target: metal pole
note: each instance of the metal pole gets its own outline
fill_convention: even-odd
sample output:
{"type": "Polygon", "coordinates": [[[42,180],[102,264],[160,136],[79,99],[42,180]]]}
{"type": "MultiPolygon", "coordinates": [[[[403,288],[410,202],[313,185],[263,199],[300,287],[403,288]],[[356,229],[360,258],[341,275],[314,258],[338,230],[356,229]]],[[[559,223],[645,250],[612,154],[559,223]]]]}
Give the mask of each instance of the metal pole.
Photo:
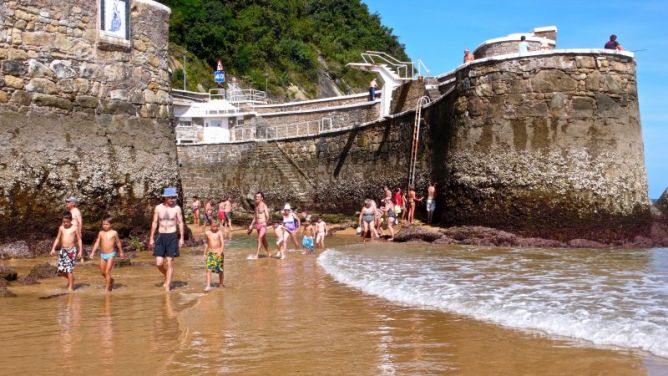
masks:
{"type": "Polygon", "coordinates": [[[186,91],[187,79],[186,60],[186,56],[184,53],[183,58],[183,79],[184,89],[182,90],[186,91]]]}

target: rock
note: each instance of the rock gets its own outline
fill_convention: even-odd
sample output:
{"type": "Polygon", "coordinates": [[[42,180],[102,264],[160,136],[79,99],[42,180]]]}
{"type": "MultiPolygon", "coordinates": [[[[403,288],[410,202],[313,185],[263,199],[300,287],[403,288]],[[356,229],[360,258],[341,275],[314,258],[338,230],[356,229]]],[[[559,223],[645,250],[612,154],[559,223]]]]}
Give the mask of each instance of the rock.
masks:
{"type": "Polygon", "coordinates": [[[9,290],[5,287],[0,287],[0,297],[4,298],[11,297],[16,297],[17,295],[9,290]]]}
{"type": "Polygon", "coordinates": [[[654,241],[650,238],[645,237],[640,235],[634,237],[633,242],[634,247],[643,248],[650,248],[654,245],[654,241]]]}
{"type": "Polygon", "coordinates": [[[55,73],[58,78],[63,79],[72,78],[76,76],[77,72],[72,68],[70,63],[65,61],[57,60],[53,60],[50,65],[50,67],[55,73]]]}
{"type": "Polygon", "coordinates": [[[129,258],[125,258],[121,259],[122,258],[116,258],[114,262],[114,267],[125,267],[132,266],[132,263],[130,259],[129,258]]]}
{"type": "Polygon", "coordinates": [[[24,241],[15,241],[17,242],[8,243],[0,246],[0,258],[24,258],[31,257],[32,255],[29,248],[27,243],[24,241]]]}
{"type": "Polygon", "coordinates": [[[71,111],[74,105],[69,100],[52,95],[40,94],[35,94],[33,98],[34,104],[38,106],[51,107],[59,108],[64,110],[71,111]]]}
{"type": "Polygon", "coordinates": [[[532,238],[516,238],[516,245],[522,247],[527,247],[548,248],[557,248],[564,247],[565,244],[559,241],[555,240],[540,238],[530,237],[532,238]]]}
{"type": "Polygon", "coordinates": [[[54,94],[58,92],[58,89],[55,83],[48,79],[44,78],[32,78],[26,86],[26,90],[29,92],[34,92],[46,94],[54,94]]]}
{"type": "Polygon", "coordinates": [[[457,241],[445,235],[433,241],[434,244],[456,244],[457,242],[457,241]]]}
{"type": "Polygon", "coordinates": [[[34,59],[30,59],[28,62],[28,72],[29,76],[34,78],[53,77],[54,73],[49,67],[34,59]]]}
{"type": "Polygon", "coordinates": [[[99,103],[98,98],[93,96],[77,96],[75,100],[78,105],[85,108],[97,108],[97,107],[99,103]]]}
{"type": "Polygon", "coordinates": [[[16,105],[21,106],[29,106],[31,103],[32,99],[31,94],[25,91],[21,90],[15,90],[11,97],[10,102],[16,105]]]}
{"type": "Polygon", "coordinates": [[[13,76],[9,75],[5,75],[4,78],[5,85],[14,88],[18,89],[22,89],[24,86],[24,80],[18,77],[13,76]]]}
{"type": "Polygon", "coordinates": [[[52,265],[48,263],[41,263],[33,266],[27,277],[31,277],[37,280],[42,279],[56,277],[57,275],[57,267],[52,265]]]}
{"type": "Polygon", "coordinates": [[[542,70],[535,75],[531,80],[531,84],[534,91],[539,93],[558,92],[567,92],[576,90],[577,86],[577,81],[572,78],[561,70],[555,70],[542,70]]]}
{"type": "Polygon", "coordinates": [[[666,216],[668,216],[668,187],[654,204],[654,206],[666,216]]]}
{"type": "Polygon", "coordinates": [[[22,37],[23,44],[27,45],[38,46],[47,46],[51,44],[54,38],[54,34],[45,32],[24,32],[21,37],[22,37]]]}
{"type": "Polygon", "coordinates": [[[27,70],[26,66],[23,61],[15,60],[6,60],[2,62],[2,72],[8,75],[19,76],[23,76],[27,70]]]}
{"type": "Polygon", "coordinates": [[[8,95],[6,92],[0,90],[0,103],[5,103],[9,100],[8,95]]]}
{"type": "Polygon", "coordinates": [[[575,248],[604,248],[608,247],[605,244],[590,240],[584,239],[574,239],[568,242],[568,246],[575,248]]]}
{"type": "Polygon", "coordinates": [[[399,232],[394,236],[394,241],[399,242],[406,242],[412,240],[421,240],[429,242],[432,242],[443,237],[442,233],[433,231],[420,226],[412,225],[402,226],[399,232]]]}
{"type": "Polygon", "coordinates": [[[17,279],[17,273],[15,270],[5,266],[1,265],[0,266],[0,279],[2,279],[8,281],[13,281],[17,279]]]}

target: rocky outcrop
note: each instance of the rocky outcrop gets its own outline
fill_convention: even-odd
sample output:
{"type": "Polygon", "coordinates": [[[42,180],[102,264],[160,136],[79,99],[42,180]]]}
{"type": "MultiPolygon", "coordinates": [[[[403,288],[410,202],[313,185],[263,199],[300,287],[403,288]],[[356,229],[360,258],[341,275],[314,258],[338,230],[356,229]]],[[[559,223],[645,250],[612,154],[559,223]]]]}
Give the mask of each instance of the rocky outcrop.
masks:
{"type": "Polygon", "coordinates": [[[178,184],[175,141],[171,120],[172,114],[167,44],[169,9],[152,1],[132,2],[129,40],[109,38],[98,32],[99,2],[78,0],[64,2],[28,0],[19,2],[11,0],[0,2],[0,129],[0,238],[18,237],[28,234],[53,235],[59,223],[65,196],[76,195],[82,200],[81,209],[87,224],[97,229],[101,216],[113,214],[120,229],[146,225],[151,206],[164,186],[178,184]]]}
{"type": "Polygon", "coordinates": [[[42,263],[33,266],[28,275],[19,278],[18,283],[26,285],[36,284],[41,279],[57,277],[57,267],[54,266],[48,263],[42,263]]]}
{"type": "Polygon", "coordinates": [[[0,245],[0,259],[9,258],[23,258],[32,257],[33,255],[30,251],[30,249],[25,241],[17,241],[0,245]]]}
{"type": "Polygon", "coordinates": [[[525,237],[512,233],[492,228],[480,226],[460,226],[438,229],[430,228],[414,225],[403,225],[393,241],[402,242],[423,241],[438,244],[453,244],[498,247],[549,248],[646,248],[668,246],[668,224],[658,223],[652,224],[651,237],[637,236],[628,241],[617,241],[609,243],[603,243],[586,239],[574,239],[564,242],[558,240],[532,237],[525,237]]]}
{"type": "Polygon", "coordinates": [[[0,279],[3,279],[7,281],[13,281],[17,279],[17,273],[14,269],[1,265],[0,266],[0,279]]]}
{"type": "Polygon", "coordinates": [[[655,207],[660,211],[663,216],[668,217],[668,187],[663,193],[659,199],[654,203],[654,207],[655,207]]]}
{"type": "Polygon", "coordinates": [[[1,278],[0,279],[0,298],[11,297],[16,297],[17,295],[9,290],[8,289],[8,283],[5,279],[1,278]]]}
{"type": "Polygon", "coordinates": [[[456,73],[456,88],[445,100],[445,104],[427,115],[434,150],[432,175],[441,185],[442,221],[448,225],[481,225],[514,231],[528,237],[536,236],[566,240],[582,238],[608,243],[616,239],[630,239],[639,234],[645,235],[649,228],[649,203],[636,86],[635,62],[631,56],[595,52],[587,53],[556,52],[530,57],[507,57],[470,64],[456,73]]]}

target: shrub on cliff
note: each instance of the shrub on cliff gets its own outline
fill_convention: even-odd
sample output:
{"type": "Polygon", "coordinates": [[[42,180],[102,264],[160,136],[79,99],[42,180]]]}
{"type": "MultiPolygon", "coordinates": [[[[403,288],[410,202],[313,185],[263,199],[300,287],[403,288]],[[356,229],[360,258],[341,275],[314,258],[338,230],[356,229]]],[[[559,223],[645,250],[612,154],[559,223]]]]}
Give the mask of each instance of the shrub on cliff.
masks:
{"type": "MultiPolygon", "coordinates": [[[[223,60],[227,73],[242,78],[256,88],[263,90],[266,82],[273,94],[284,94],[283,88],[292,83],[304,88],[310,96],[315,96],[319,71],[324,69],[340,88],[365,88],[368,83],[368,74],[347,69],[344,64],[359,59],[359,53],[368,50],[386,51],[400,59],[407,59],[404,47],[392,33],[392,29],[383,26],[379,14],[369,14],[368,7],[359,0],[307,0],[303,1],[283,0],[247,1],[193,0],[159,0],[173,9],[170,21],[170,42],[186,48],[213,68],[218,58],[223,60]]],[[[196,88],[198,81],[207,87],[211,80],[211,70],[199,77],[192,77],[188,71],[189,88],[196,88]]],[[[174,75],[174,87],[182,87],[183,74],[178,69],[174,75]]]]}

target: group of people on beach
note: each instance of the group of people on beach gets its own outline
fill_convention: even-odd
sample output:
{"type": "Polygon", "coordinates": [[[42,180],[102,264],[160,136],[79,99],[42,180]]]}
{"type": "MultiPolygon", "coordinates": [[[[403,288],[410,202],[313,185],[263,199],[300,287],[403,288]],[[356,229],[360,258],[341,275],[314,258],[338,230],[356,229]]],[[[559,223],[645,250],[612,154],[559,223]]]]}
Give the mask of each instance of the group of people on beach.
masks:
{"type": "Polygon", "coordinates": [[[368,238],[375,239],[385,236],[383,230],[382,223],[386,222],[390,241],[394,239],[394,226],[400,222],[399,216],[401,216],[401,221],[406,221],[411,224],[415,221],[415,215],[416,205],[426,199],[425,207],[427,214],[427,223],[431,224],[436,206],[435,202],[436,198],[436,183],[431,182],[427,189],[426,196],[422,197],[418,196],[413,186],[408,186],[408,190],[405,194],[400,187],[396,188],[394,194],[387,185],[383,188],[384,196],[380,201],[380,205],[377,205],[376,201],[371,199],[366,199],[360,211],[358,219],[358,232],[364,239],[368,238]]]}
{"type": "Polygon", "coordinates": [[[213,221],[217,220],[220,225],[222,225],[228,236],[231,236],[232,220],[232,211],[233,205],[232,200],[229,196],[222,198],[216,203],[214,199],[205,200],[205,204],[203,209],[201,208],[202,202],[199,197],[195,195],[191,206],[193,225],[206,227],[211,225],[213,221]]]}
{"type": "MultiPolygon", "coordinates": [[[[163,202],[154,208],[148,244],[153,251],[157,267],[163,276],[162,288],[170,292],[174,266],[174,259],[179,256],[179,249],[184,246],[185,223],[182,208],[176,203],[177,197],[176,188],[170,187],[164,189],[162,197],[163,202]]],[[[63,214],[61,224],[51,250],[51,256],[57,256],[57,270],[59,275],[67,279],[67,291],[74,291],[74,270],[77,260],[83,261],[82,227],[83,221],[80,211],[77,207],[78,201],[74,196],[66,199],[67,209],[63,214]]],[[[282,221],[274,221],[272,225],[276,238],[276,253],[273,257],[285,260],[288,240],[292,240],[298,250],[303,247],[303,254],[312,254],[315,247],[325,248],[325,237],[329,231],[327,224],[320,218],[312,220],[307,214],[302,221],[292,210],[288,203],[282,211],[282,221]],[[301,228],[301,248],[296,235],[301,228]]],[[[212,215],[214,206],[211,201],[207,201],[204,210],[204,257],[207,271],[205,292],[212,288],[212,273],[219,274],[219,285],[223,286],[224,276],[224,245],[226,234],[231,234],[231,200],[227,198],[216,205],[219,212],[218,219],[212,215]]],[[[116,257],[124,257],[122,244],[118,233],[112,228],[112,217],[107,217],[102,220],[101,227],[89,256],[92,260],[99,249],[100,257],[100,271],[105,281],[105,291],[112,292],[114,280],[111,274],[116,257]]],[[[248,258],[257,259],[263,246],[268,256],[272,257],[266,237],[267,229],[271,218],[262,193],[258,192],[255,196],[256,200],[255,215],[248,229],[248,235],[254,229],[258,231],[257,249],[256,254],[248,258]]],[[[193,209],[193,223],[200,226],[199,215],[200,203],[198,198],[194,196],[193,209]]]]}
{"type": "Polygon", "coordinates": [[[316,246],[321,249],[325,249],[325,238],[329,231],[327,223],[321,218],[311,218],[311,216],[305,213],[302,219],[292,209],[289,203],[286,203],[281,213],[282,217],[281,220],[275,220],[270,224],[271,217],[262,192],[255,193],[255,209],[253,219],[247,230],[247,234],[251,234],[254,229],[257,233],[257,245],[255,255],[249,256],[250,260],[259,258],[261,249],[263,248],[267,257],[273,257],[285,260],[288,240],[292,240],[297,250],[303,248],[302,254],[312,254],[316,246]],[[272,255],[266,236],[268,228],[271,224],[276,238],[276,254],[272,255]],[[300,229],[302,238],[301,247],[297,239],[297,236],[300,229]]]}

